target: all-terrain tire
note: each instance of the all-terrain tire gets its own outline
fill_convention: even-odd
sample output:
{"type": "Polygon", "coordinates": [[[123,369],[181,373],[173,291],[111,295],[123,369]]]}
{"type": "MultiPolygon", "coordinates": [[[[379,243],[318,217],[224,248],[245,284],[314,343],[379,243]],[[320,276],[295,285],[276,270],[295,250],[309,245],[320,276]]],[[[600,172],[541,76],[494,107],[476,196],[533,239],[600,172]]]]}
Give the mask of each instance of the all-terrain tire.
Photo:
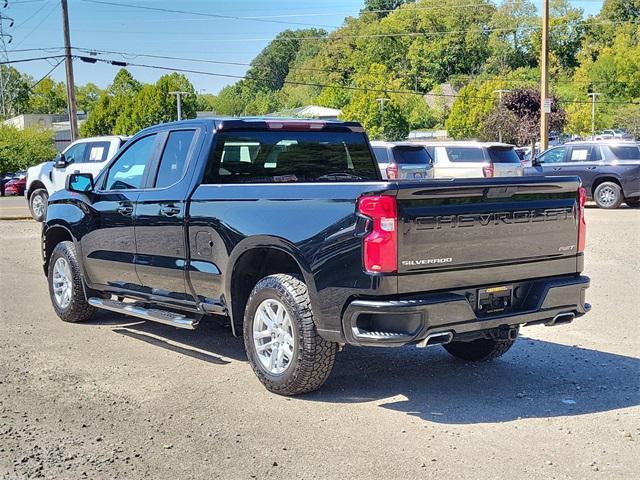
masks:
{"type": "Polygon", "coordinates": [[[325,340],[317,333],[307,287],[301,279],[287,274],[274,274],[261,279],[252,290],[245,311],[243,332],[247,357],[257,377],[269,391],[283,395],[295,395],[314,391],[323,385],[331,372],[339,344],[325,340]],[[276,300],[284,306],[290,317],[294,340],[293,357],[285,371],[278,375],[273,374],[264,367],[259,359],[253,337],[253,324],[256,311],[262,302],[269,299],[276,300]]]}
{"type": "Polygon", "coordinates": [[[48,268],[48,280],[50,297],[55,311],[59,318],[66,322],[74,323],[86,321],[92,318],[96,311],[95,307],[91,306],[86,300],[83,285],[83,281],[79,265],[77,259],[75,245],[70,241],[65,241],[58,244],[54,249],[50,258],[48,268]],[[71,293],[68,305],[60,305],[54,292],[54,273],[55,265],[61,257],[67,263],[70,273],[70,281],[71,293]]]}
{"type": "Polygon", "coordinates": [[[448,353],[457,358],[468,361],[488,361],[499,357],[503,355],[512,347],[516,340],[505,340],[483,339],[485,338],[467,342],[460,342],[456,341],[443,345],[444,348],[448,353]]]}
{"type": "Polygon", "coordinates": [[[39,222],[43,222],[46,217],[48,201],[48,193],[46,189],[39,188],[32,192],[29,198],[29,206],[30,212],[35,221],[39,222]]]}
{"type": "Polygon", "coordinates": [[[599,208],[610,209],[615,209],[619,208],[623,200],[623,196],[622,191],[619,185],[613,182],[603,182],[596,187],[593,197],[595,202],[599,208]]]}

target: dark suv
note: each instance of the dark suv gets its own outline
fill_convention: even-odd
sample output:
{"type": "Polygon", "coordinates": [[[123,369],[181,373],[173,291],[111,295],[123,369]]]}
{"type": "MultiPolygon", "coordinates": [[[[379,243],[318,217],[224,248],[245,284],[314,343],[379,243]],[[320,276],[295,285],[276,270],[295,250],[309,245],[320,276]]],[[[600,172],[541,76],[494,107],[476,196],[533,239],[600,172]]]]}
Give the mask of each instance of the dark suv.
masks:
{"type": "Polygon", "coordinates": [[[588,198],[593,199],[600,208],[618,208],[624,200],[628,206],[636,208],[640,206],[640,146],[637,142],[629,141],[608,141],[604,142],[575,142],[550,148],[538,156],[534,161],[532,167],[525,168],[525,175],[565,176],[570,175],[575,175],[580,177],[587,192],[588,198]]]}

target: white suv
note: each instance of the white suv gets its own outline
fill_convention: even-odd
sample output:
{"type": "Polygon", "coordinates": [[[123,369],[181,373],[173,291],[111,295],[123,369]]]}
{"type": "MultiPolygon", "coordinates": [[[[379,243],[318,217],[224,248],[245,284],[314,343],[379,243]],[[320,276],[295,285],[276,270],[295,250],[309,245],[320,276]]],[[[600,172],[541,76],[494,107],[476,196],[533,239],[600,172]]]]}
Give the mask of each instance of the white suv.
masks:
{"type": "Polygon", "coordinates": [[[438,142],[421,142],[413,141],[424,146],[434,161],[434,178],[478,178],[517,176],[523,176],[523,168],[520,160],[513,146],[508,144],[488,142],[466,141],[438,142]]]}
{"type": "Polygon", "coordinates": [[[129,137],[117,136],[105,136],[80,139],[68,146],[55,160],[39,164],[28,169],[25,192],[25,196],[34,219],[39,222],[45,219],[48,200],[49,196],[56,191],[64,189],[67,175],[74,172],[91,173],[95,177],[129,137]]]}

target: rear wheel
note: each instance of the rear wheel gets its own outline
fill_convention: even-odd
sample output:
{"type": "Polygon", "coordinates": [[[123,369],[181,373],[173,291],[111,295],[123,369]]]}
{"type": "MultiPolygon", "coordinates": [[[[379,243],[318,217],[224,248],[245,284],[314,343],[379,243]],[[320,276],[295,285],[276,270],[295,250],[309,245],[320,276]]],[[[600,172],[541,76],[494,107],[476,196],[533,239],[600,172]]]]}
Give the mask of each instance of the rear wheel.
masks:
{"type": "Polygon", "coordinates": [[[448,353],[457,358],[468,361],[488,361],[499,357],[505,354],[515,343],[516,339],[508,340],[480,339],[468,342],[462,342],[456,341],[443,345],[444,348],[448,353]]]}
{"type": "Polygon", "coordinates": [[[254,288],[247,303],[244,320],[244,342],[249,361],[255,373],[268,390],[281,395],[294,395],[312,391],[321,387],[330,374],[337,350],[337,344],[323,339],[317,332],[314,322],[307,286],[299,279],[291,275],[283,274],[276,274],[261,279],[254,288]]]}
{"type": "Polygon", "coordinates": [[[38,189],[33,192],[29,198],[29,206],[31,214],[34,219],[39,222],[43,222],[46,217],[47,208],[48,202],[48,194],[46,189],[38,189]]]}
{"type": "Polygon", "coordinates": [[[635,197],[637,198],[633,198],[625,199],[625,203],[631,208],[639,208],[640,206],[640,197],[635,197]]]}
{"type": "Polygon", "coordinates": [[[613,182],[603,182],[597,186],[594,192],[594,200],[598,206],[598,207],[608,209],[615,209],[619,207],[623,200],[622,192],[620,186],[613,182]]]}
{"type": "Polygon", "coordinates": [[[76,255],[75,247],[72,241],[63,241],[56,246],[49,261],[48,274],[49,292],[55,312],[63,321],[73,323],[87,321],[94,315],[96,309],[88,304],[85,297],[82,278],[76,255]]]}

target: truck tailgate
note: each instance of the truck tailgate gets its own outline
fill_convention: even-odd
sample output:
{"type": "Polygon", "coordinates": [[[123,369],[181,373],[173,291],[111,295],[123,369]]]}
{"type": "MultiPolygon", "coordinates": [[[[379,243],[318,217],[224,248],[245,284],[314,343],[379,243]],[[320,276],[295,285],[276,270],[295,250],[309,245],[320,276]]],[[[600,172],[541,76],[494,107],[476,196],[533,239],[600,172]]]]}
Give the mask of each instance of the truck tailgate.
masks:
{"type": "MultiPolygon", "coordinates": [[[[577,177],[556,177],[552,179],[539,177],[521,178],[444,180],[418,183],[398,183],[397,205],[398,211],[398,274],[407,274],[472,269],[563,258],[569,260],[577,255],[578,223],[577,190],[581,183],[577,177]]],[[[575,266],[575,261],[564,264],[575,266]]]]}

